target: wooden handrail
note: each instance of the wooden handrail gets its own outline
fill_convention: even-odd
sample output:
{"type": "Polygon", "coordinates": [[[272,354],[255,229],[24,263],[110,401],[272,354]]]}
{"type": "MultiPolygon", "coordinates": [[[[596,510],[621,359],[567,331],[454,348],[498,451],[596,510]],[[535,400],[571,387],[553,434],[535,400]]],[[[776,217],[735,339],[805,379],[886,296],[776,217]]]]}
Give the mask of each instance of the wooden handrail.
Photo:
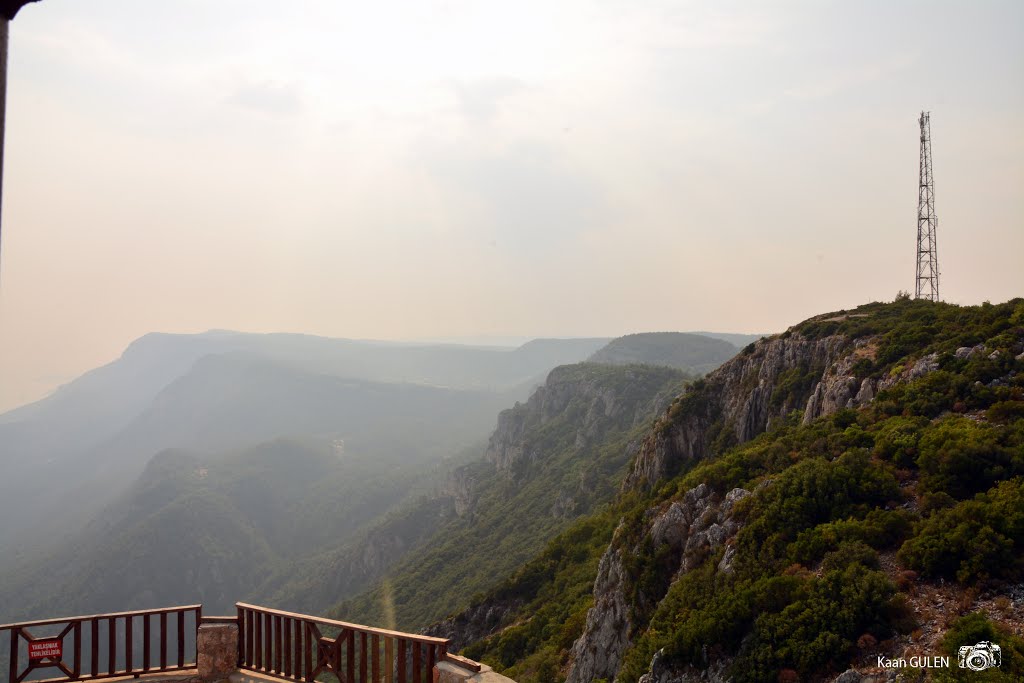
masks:
{"type": "Polygon", "coordinates": [[[396,631],[314,616],[280,610],[240,602],[235,605],[240,608],[300,620],[311,621],[322,624],[386,637],[397,638],[423,643],[439,645],[443,644],[447,645],[451,641],[447,639],[417,634],[396,631]]]}
{"type": "Polygon", "coordinates": [[[133,616],[157,615],[163,613],[169,613],[183,611],[192,611],[201,610],[202,604],[180,606],[161,608],[89,615],[56,618],[0,625],[0,630],[10,629],[16,627],[21,628],[70,622],[75,621],[85,621],[100,618],[117,618],[133,616]]]}
{"type": "Polygon", "coordinates": [[[480,663],[465,657],[450,653],[446,653],[445,660],[453,663],[461,667],[474,672],[479,672],[483,669],[480,663]]]}

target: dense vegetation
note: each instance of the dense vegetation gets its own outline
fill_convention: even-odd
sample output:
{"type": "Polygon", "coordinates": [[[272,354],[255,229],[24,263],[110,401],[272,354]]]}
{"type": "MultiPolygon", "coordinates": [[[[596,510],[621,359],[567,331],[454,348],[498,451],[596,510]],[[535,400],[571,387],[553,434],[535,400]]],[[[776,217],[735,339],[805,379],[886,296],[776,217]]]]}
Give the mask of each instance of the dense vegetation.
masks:
{"type": "Polygon", "coordinates": [[[942,641],[943,652],[956,661],[959,648],[965,644],[973,644],[985,641],[999,644],[1001,651],[1001,663],[999,669],[990,669],[980,672],[957,668],[936,676],[937,683],[979,681],[986,683],[1021,680],[1020,672],[1024,671],[1024,638],[1015,635],[1007,629],[993,622],[979,611],[954,620],[942,641]]]}
{"type": "Polygon", "coordinates": [[[473,644],[464,650],[467,656],[494,663],[515,678],[528,672],[540,680],[556,680],[563,661],[562,653],[568,650],[582,629],[591,600],[591,591],[599,559],[611,538],[620,509],[616,507],[609,507],[601,512],[581,520],[550,542],[540,555],[528,563],[488,595],[477,595],[470,607],[478,606],[485,601],[511,601],[528,598],[517,612],[531,616],[521,625],[507,628],[494,638],[473,644]]]}
{"type": "MultiPolygon", "coordinates": [[[[499,590],[523,603],[502,632],[470,646],[466,652],[505,669],[519,681],[557,681],[564,677],[572,642],[582,631],[601,547],[598,538],[608,538],[618,519],[639,529],[647,509],[678,499],[697,484],[706,483],[722,494],[737,486],[753,491],[735,510],[744,527],[733,541],[737,552],[730,572],[720,571],[721,550],[682,576],[665,575],[664,548],[646,547],[626,565],[633,596],[631,645],[617,679],[633,682],[647,670],[655,651],[675,668],[723,663],[736,681],[802,680],[840,671],[917,627],[909,593],[915,580],[957,581],[966,595],[1000,591],[1024,578],[1024,361],[1015,358],[1024,350],[1024,300],[969,308],[907,300],[873,305],[809,321],[789,331],[811,336],[839,333],[870,338],[876,353],[859,364],[857,377],[890,377],[932,352],[939,369],[880,391],[872,404],[857,410],[844,409],[804,426],[797,411],[761,436],[678,475],[647,496],[629,494],[598,515],[579,523],[499,590]],[[957,348],[980,346],[974,353],[956,353],[957,348]]],[[[955,655],[957,645],[989,639],[1004,645],[1003,667],[986,672],[984,680],[1019,680],[1024,677],[1022,642],[980,613],[951,624],[944,646],[955,655]]]]}

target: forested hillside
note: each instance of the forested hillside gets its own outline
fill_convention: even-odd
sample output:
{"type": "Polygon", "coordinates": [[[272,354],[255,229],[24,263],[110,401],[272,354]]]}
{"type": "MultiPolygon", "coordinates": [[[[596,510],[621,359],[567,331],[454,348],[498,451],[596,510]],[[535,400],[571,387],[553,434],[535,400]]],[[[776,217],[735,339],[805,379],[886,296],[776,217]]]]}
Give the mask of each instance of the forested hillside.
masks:
{"type": "Polygon", "coordinates": [[[1024,596],[1019,589],[1024,561],[1024,299],[1003,304],[968,307],[904,300],[820,316],[755,344],[679,397],[644,438],[619,497],[609,506],[578,521],[509,579],[451,620],[480,637],[463,652],[497,666],[519,681],[642,681],[696,680],[698,672],[735,681],[830,680],[847,669],[878,671],[878,656],[953,655],[953,670],[931,674],[967,680],[956,666],[957,648],[987,639],[1002,646],[1003,665],[970,679],[1015,681],[1024,676],[1024,596]]]}
{"type": "Polygon", "coordinates": [[[223,455],[211,456],[181,451],[165,451],[154,457],[129,492],[88,523],[78,535],[48,552],[28,557],[6,575],[0,590],[6,620],[69,612],[92,613],[201,602],[212,611],[228,612],[237,600],[263,597],[262,588],[270,574],[321,547],[333,547],[354,535],[364,525],[387,511],[428,479],[434,465],[404,461],[401,457],[369,456],[346,452],[343,442],[312,439],[280,439],[223,455]]]}
{"type": "Polygon", "coordinates": [[[584,363],[556,368],[526,403],[501,412],[484,459],[455,470],[449,485],[456,496],[457,516],[438,528],[429,543],[404,557],[378,586],[337,609],[345,618],[371,623],[389,623],[393,619],[400,628],[418,628],[468,603],[473,594],[490,588],[535,554],[551,538],[569,526],[575,518],[589,513],[614,497],[630,454],[643,430],[681,389],[687,376],[672,368],[637,365],[615,366],[584,363]]]}

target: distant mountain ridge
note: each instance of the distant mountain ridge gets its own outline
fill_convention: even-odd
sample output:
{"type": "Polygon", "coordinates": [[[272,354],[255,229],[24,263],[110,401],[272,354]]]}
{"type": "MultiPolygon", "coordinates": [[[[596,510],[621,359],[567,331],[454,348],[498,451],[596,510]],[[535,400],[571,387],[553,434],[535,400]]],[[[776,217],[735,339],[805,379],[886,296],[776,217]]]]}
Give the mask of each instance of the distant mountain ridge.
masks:
{"type": "Polygon", "coordinates": [[[700,373],[704,373],[714,369],[736,354],[739,349],[730,342],[702,335],[676,332],[656,332],[632,334],[615,339],[589,357],[589,362],[623,365],[640,363],[665,366],[700,373]]]}
{"type": "Polygon", "coordinates": [[[727,341],[741,349],[765,337],[773,336],[772,333],[751,334],[737,333],[726,333],[703,331],[692,331],[688,333],[727,341]]]}
{"type": "Polygon", "coordinates": [[[30,535],[22,525],[0,526],[0,568],[15,556],[33,550],[28,538],[47,538],[70,531],[128,484],[158,450],[180,447],[212,452],[249,445],[278,436],[351,431],[341,409],[350,415],[362,410],[363,421],[349,437],[364,444],[395,443],[395,437],[405,434],[403,448],[437,454],[484,437],[494,414],[512,400],[526,397],[531,386],[556,365],[583,360],[607,340],[538,340],[515,350],[430,346],[398,346],[288,334],[259,335],[214,331],[197,335],[149,334],[133,342],[116,361],[86,373],[43,400],[0,416],[0,518],[28,515],[49,532],[30,535]],[[390,428],[364,411],[370,404],[389,414],[390,428]],[[418,422],[432,436],[410,442],[412,426],[418,422]],[[410,410],[390,411],[387,404],[401,396],[410,410]],[[289,394],[276,393],[273,382],[292,387],[289,394]],[[451,437],[459,433],[470,441],[456,443],[451,437]],[[375,425],[379,438],[370,437],[375,425]]]}

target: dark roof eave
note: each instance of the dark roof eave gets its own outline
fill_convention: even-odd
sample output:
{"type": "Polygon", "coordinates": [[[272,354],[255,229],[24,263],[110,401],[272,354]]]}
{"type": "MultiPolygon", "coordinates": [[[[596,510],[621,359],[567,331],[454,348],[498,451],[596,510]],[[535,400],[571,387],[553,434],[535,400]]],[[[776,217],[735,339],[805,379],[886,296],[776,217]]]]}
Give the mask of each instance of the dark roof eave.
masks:
{"type": "Polygon", "coordinates": [[[31,2],[36,2],[39,0],[0,0],[0,15],[9,20],[12,20],[20,9],[31,2]]]}

